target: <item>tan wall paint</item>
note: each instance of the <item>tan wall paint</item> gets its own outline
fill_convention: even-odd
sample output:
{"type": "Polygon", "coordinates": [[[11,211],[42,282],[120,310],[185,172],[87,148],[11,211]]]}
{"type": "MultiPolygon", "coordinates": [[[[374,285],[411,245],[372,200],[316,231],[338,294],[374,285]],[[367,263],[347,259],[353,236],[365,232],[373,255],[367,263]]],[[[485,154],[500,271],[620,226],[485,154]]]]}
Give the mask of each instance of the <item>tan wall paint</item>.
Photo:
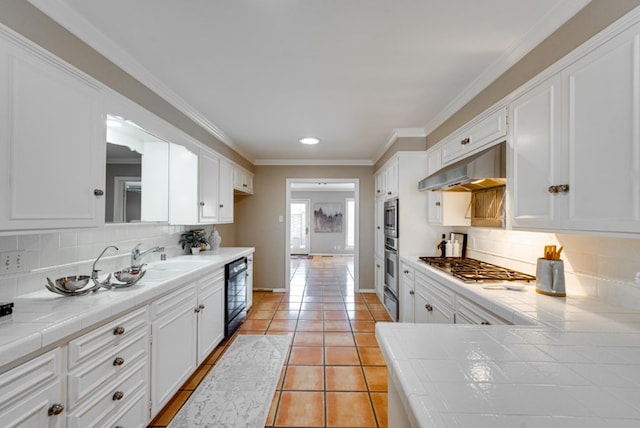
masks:
{"type": "Polygon", "coordinates": [[[374,223],[374,193],[373,166],[255,166],[254,190],[255,194],[236,201],[235,217],[237,225],[236,230],[236,245],[241,246],[254,246],[256,250],[254,258],[254,288],[284,288],[286,284],[285,275],[285,222],[280,223],[277,217],[286,215],[286,178],[340,178],[359,179],[359,231],[360,235],[359,246],[360,255],[359,262],[359,285],[361,289],[374,289],[374,283],[374,241],[373,237],[374,223]]]}
{"type": "Polygon", "coordinates": [[[75,36],[25,0],[1,0],[0,5],[0,22],[91,76],[102,83],[123,95],[215,150],[219,153],[247,169],[253,172],[253,164],[209,133],[166,101],[75,36]]]}
{"type": "Polygon", "coordinates": [[[398,138],[392,145],[375,163],[374,167],[374,171],[376,171],[381,167],[396,153],[399,151],[419,151],[426,150],[426,137],[404,137],[402,138],[398,138]]]}
{"type": "Polygon", "coordinates": [[[441,125],[427,136],[427,148],[432,146],[525,83],[634,8],[640,5],[640,0],[592,0],[590,3],[508,70],[475,97],[441,125]]]}

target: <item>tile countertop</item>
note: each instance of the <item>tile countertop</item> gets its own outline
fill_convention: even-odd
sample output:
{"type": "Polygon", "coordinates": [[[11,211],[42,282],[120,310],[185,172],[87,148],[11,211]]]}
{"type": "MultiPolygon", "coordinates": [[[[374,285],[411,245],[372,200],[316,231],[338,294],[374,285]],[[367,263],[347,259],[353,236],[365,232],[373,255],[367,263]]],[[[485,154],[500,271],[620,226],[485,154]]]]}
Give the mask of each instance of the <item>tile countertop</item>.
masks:
{"type": "Polygon", "coordinates": [[[475,301],[503,318],[513,320],[516,325],[504,326],[386,323],[376,323],[376,335],[389,369],[389,377],[414,427],[512,427],[519,426],[552,428],[559,427],[640,427],[640,312],[610,305],[593,298],[583,297],[557,298],[536,294],[534,284],[521,291],[483,289],[477,284],[465,284],[415,259],[403,260],[462,295],[475,301]]]}
{"type": "Polygon", "coordinates": [[[237,258],[250,255],[255,251],[253,247],[223,247],[215,251],[207,251],[194,256],[190,255],[180,256],[162,261],[150,263],[147,268],[157,267],[164,263],[185,261],[182,265],[194,264],[192,268],[175,270],[175,274],[166,280],[147,281],[143,278],[140,283],[131,287],[111,290],[101,289],[97,292],[88,295],[73,297],[60,296],[48,291],[43,285],[42,290],[15,298],[12,319],[0,322],[0,373],[4,372],[26,356],[67,340],[76,333],[113,317],[124,314],[178,288],[186,282],[197,278],[202,275],[204,269],[216,269],[237,258]],[[203,263],[192,263],[199,260],[203,263]]]}

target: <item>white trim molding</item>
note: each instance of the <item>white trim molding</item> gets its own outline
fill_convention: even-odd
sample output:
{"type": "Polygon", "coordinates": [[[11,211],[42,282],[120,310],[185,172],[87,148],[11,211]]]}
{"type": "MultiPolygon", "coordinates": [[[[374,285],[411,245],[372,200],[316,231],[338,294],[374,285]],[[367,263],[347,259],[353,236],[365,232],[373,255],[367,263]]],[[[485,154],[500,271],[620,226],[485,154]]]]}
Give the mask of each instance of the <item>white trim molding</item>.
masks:
{"type": "Polygon", "coordinates": [[[254,165],[269,166],[373,166],[374,162],[370,160],[317,160],[291,159],[293,160],[285,159],[257,159],[253,161],[254,165]]]}

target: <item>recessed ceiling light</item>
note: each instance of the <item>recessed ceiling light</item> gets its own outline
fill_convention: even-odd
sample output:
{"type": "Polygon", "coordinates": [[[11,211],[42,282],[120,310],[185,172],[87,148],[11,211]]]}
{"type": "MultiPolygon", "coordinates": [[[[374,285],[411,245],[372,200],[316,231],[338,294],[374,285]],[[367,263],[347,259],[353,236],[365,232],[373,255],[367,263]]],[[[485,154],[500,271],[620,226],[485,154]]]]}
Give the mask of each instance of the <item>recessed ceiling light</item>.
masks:
{"type": "Polygon", "coordinates": [[[300,143],[308,145],[313,145],[318,144],[320,140],[318,138],[312,137],[307,137],[303,138],[300,138],[299,141],[300,143]]]}

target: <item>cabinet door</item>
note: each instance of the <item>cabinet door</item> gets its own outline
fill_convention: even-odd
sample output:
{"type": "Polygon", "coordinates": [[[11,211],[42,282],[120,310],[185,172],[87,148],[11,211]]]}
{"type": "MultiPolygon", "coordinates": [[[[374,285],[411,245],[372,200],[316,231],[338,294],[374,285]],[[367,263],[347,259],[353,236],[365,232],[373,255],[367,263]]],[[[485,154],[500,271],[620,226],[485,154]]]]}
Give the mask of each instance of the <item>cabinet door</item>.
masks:
{"type": "Polygon", "coordinates": [[[220,160],[219,169],[219,223],[233,223],[234,216],[233,183],[233,168],[227,161],[220,160]]]}
{"type": "Polygon", "coordinates": [[[376,197],[384,197],[386,192],[385,179],[385,170],[381,170],[375,175],[375,179],[376,197]]]}
{"type": "Polygon", "coordinates": [[[511,223],[513,227],[556,227],[560,225],[559,205],[562,201],[562,195],[549,193],[548,188],[563,181],[561,164],[563,155],[561,129],[562,120],[561,105],[560,76],[556,75],[518,98],[510,105],[510,154],[508,158],[512,163],[508,169],[510,176],[509,182],[511,223]]]}
{"type": "Polygon", "coordinates": [[[225,314],[224,287],[224,273],[221,269],[221,271],[202,280],[202,284],[199,284],[198,303],[197,311],[198,317],[198,327],[197,364],[201,364],[216,346],[224,337],[224,318],[225,314]]]}
{"type": "Polygon", "coordinates": [[[216,223],[219,219],[219,192],[220,162],[219,158],[214,155],[210,152],[205,150],[200,150],[199,159],[199,217],[199,221],[203,223],[216,223]]]}
{"type": "Polygon", "coordinates": [[[253,301],[253,255],[249,255],[247,259],[247,276],[246,280],[247,294],[247,311],[252,307],[253,301]]]}
{"type": "Polygon", "coordinates": [[[640,86],[639,77],[640,25],[636,25],[595,50],[563,71],[563,81],[567,102],[567,169],[568,176],[564,182],[555,184],[569,184],[569,191],[563,196],[568,199],[565,228],[569,229],[626,232],[640,232],[640,86]]]}
{"type": "Polygon", "coordinates": [[[0,375],[0,419],[3,427],[30,428],[61,428],[65,426],[66,412],[64,408],[63,389],[60,377],[61,367],[60,354],[59,350],[54,350],[0,375]],[[53,414],[56,406],[61,406],[57,414],[53,414]]]}
{"type": "Polygon", "coordinates": [[[397,158],[389,163],[385,169],[386,198],[388,199],[398,196],[399,188],[399,163],[397,158]]]}
{"type": "Polygon", "coordinates": [[[184,146],[172,143],[169,143],[169,220],[170,224],[186,225],[198,224],[198,157],[197,153],[184,146]]]}
{"type": "Polygon", "coordinates": [[[414,323],[414,297],[415,293],[414,288],[414,269],[403,263],[400,268],[400,276],[401,280],[400,287],[400,322],[405,322],[414,323]]]}
{"type": "Polygon", "coordinates": [[[152,312],[161,313],[152,323],[151,376],[151,388],[152,414],[156,414],[169,400],[178,389],[189,377],[196,368],[196,334],[197,330],[196,317],[196,301],[195,286],[191,285],[160,299],[152,304],[152,312]]]}
{"type": "Polygon", "coordinates": [[[102,110],[102,96],[96,84],[61,62],[46,61],[4,42],[0,47],[0,116],[1,125],[0,138],[0,230],[41,229],[72,227],[94,227],[104,223],[104,197],[106,145],[105,116],[102,110]]]}
{"type": "Polygon", "coordinates": [[[237,167],[233,169],[233,188],[238,191],[244,193],[249,194],[253,194],[253,175],[237,167]]]}
{"type": "Polygon", "coordinates": [[[374,241],[375,251],[375,257],[380,259],[384,259],[384,198],[376,198],[375,205],[375,211],[374,215],[375,219],[374,241]]]}
{"type": "Polygon", "coordinates": [[[384,301],[384,259],[376,257],[375,260],[375,289],[377,294],[380,301],[384,301]]]}

